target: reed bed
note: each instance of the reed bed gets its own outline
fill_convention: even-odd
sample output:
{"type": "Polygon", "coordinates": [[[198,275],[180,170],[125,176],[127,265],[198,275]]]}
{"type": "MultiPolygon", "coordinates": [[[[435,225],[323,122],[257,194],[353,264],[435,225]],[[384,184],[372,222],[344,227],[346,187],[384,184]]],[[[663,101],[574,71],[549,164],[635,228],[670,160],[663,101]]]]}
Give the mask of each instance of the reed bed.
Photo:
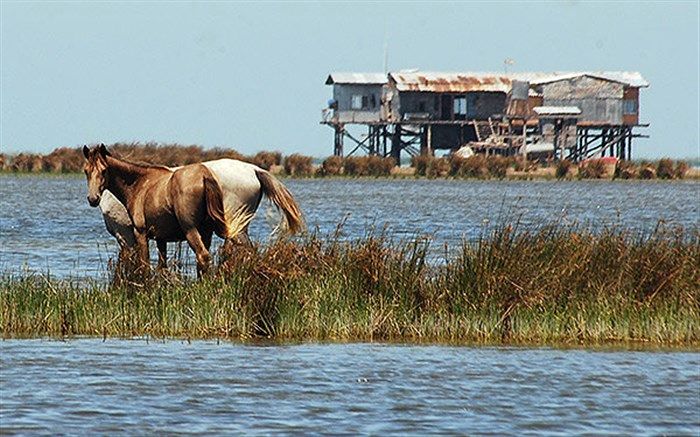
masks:
{"type": "MultiPolygon", "coordinates": [[[[232,158],[250,162],[274,173],[295,177],[321,177],[336,176],[365,177],[400,177],[413,176],[433,178],[483,179],[677,179],[700,177],[700,172],[684,161],[676,161],[666,158],[653,162],[645,161],[630,161],[608,162],[610,158],[590,159],[578,164],[566,160],[558,161],[538,161],[526,160],[521,157],[475,155],[469,158],[451,157],[416,156],[411,159],[411,168],[401,170],[390,157],[369,156],[329,157],[316,164],[316,158],[295,153],[287,156],[275,151],[261,151],[249,157],[229,148],[205,149],[197,145],[146,143],[116,143],[108,147],[111,151],[126,159],[170,166],[178,166],[221,158],[232,158]]],[[[81,148],[60,147],[46,155],[21,153],[13,156],[0,154],[0,170],[8,172],[33,173],[78,173],[82,171],[84,160],[81,148]]]]}
{"type": "Polygon", "coordinates": [[[370,235],[354,242],[311,236],[297,241],[281,240],[263,247],[238,246],[220,253],[217,273],[201,281],[171,276],[124,282],[119,285],[56,280],[40,275],[7,275],[0,280],[0,322],[3,337],[66,336],[216,338],[243,339],[268,338],[283,341],[381,341],[579,344],[622,342],[691,346],[700,345],[700,233],[660,230],[648,236],[612,229],[596,234],[583,230],[548,227],[535,232],[518,232],[510,226],[489,233],[477,241],[462,244],[457,253],[437,261],[427,239],[400,243],[381,235],[370,235]]]}

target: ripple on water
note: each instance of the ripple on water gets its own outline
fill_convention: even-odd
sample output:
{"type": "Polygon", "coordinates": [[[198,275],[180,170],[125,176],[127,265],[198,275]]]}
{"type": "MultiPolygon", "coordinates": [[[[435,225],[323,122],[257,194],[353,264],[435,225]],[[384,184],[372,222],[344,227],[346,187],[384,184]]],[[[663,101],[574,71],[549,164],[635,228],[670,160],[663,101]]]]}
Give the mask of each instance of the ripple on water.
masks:
{"type": "Polygon", "coordinates": [[[698,352],[591,351],[513,348],[484,348],[366,344],[271,346],[255,346],[208,342],[152,342],[84,339],[64,343],[41,340],[8,340],[0,343],[0,424],[3,432],[32,433],[128,434],[190,432],[225,433],[373,433],[377,434],[474,433],[517,434],[527,433],[700,434],[700,375],[698,352]]]}
{"type": "MultiPolygon", "coordinates": [[[[442,243],[458,244],[463,238],[476,239],[487,227],[500,223],[517,221],[521,230],[551,223],[571,224],[620,225],[628,229],[651,232],[662,218],[668,225],[700,226],[700,205],[694,200],[700,197],[700,182],[598,181],[541,182],[523,181],[479,181],[340,179],[309,179],[305,180],[285,180],[303,209],[310,229],[329,236],[342,221],[341,238],[363,237],[373,227],[380,232],[386,224],[393,237],[406,239],[429,234],[436,242],[434,256],[442,256],[442,243]]],[[[116,244],[106,231],[99,211],[88,206],[85,200],[85,181],[81,178],[0,175],[0,270],[16,271],[25,265],[32,270],[49,271],[58,276],[83,275],[105,277],[106,261],[116,253],[116,244]]],[[[251,224],[251,236],[257,240],[266,240],[278,219],[268,220],[267,204],[263,203],[262,210],[251,224]]],[[[194,266],[188,249],[184,248],[187,266],[194,266]]],[[[171,256],[176,246],[171,244],[171,256]]]]}

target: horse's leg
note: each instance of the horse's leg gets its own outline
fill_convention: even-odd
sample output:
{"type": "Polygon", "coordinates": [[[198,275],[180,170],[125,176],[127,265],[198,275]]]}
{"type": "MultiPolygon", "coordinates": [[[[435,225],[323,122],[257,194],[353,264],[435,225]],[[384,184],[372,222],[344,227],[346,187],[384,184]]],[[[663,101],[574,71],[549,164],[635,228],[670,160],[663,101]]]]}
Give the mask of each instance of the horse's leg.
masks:
{"type": "Polygon", "coordinates": [[[242,244],[248,248],[252,248],[253,246],[252,240],[250,238],[248,232],[248,226],[246,226],[239,235],[240,235],[239,239],[242,243],[242,244]]]}
{"type": "Polygon", "coordinates": [[[212,242],[213,232],[212,230],[200,230],[200,233],[204,247],[205,247],[210,255],[210,260],[211,258],[211,246],[212,242]]]}
{"type": "Polygon", "coordinates": [[[147,233],[139,231],[135,229],[134,233],[140,264],[140,269],[144,273],[148,272],[150,265],[149,255],[148,240],[147,233]]]}
{"type": "Polygon", "coordinates": [[[165,270],[167,267],[167,242],[161,239],[157,239],[156,242],[159,256],[158,259],[158,267],[157,265],[158,270],[165,270]]]}
{"type": "Polygon", "coordinates": [[[200,231],[201,238],[204,245],[209,252],[210,249],[212,240],[213,232],[214,231],[200,231]]]}
{"type": "Polygon", "coordinates": [[[196,228],[191,228],[185,232],[185,236],[189,245],[195,253],[197,262],[197,270],[198,278],[202,278],[203,275],[207,273],[210,260],[210,254],[199,232],[196,228]]]}

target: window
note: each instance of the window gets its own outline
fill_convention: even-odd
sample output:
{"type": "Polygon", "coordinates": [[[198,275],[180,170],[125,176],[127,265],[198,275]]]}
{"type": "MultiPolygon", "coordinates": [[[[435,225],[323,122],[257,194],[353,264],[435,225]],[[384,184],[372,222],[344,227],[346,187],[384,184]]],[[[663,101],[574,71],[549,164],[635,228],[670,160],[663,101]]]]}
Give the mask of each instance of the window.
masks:
{"type": "Polygon", "coordinates": [[[467,100],[465,96],[459,96],[454,98],[454,114],[457,115],[461,115],[466,116],[467,112],[467,100]]]}
{"type": "Polygon", "coordinates": [[[351,108],[354,109],[362,109],[363,107],[363,96],[361,95],[353,95],[351,101],[351,108]]]}
{"type": "Polygon", "coordinates": [[[364,110],[376,107],[376,98],[373,94],[371,95],[352,95],[351,102],[351,109],[356,110],[364,110]]]}
{"type": "Polygon", "coordinates": [[[637,102],[636,100],[623,100],[623,114],[637,114],[638,111],[637,102]]]}
{"type": "Polygon", "coordinates": [[[425,112],[426,110],[426,106],[425,101],[421,101],[419,102],[418,103],[418,112],[425,112]]]}

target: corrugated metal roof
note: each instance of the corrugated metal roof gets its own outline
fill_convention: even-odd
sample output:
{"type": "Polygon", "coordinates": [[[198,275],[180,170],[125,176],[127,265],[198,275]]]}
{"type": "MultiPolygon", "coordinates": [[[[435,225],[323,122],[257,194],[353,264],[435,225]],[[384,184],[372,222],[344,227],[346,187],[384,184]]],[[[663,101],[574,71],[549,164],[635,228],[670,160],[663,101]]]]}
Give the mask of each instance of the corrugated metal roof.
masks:
{"type": "Polygon", "coordinates": [[[490,73],[474,73],[470,72],[458,73],[420,72],[411,72],[409,73],[399,72],[397,73],[389,73],[389,77],[396,83],[396,87],[400,91],[454,92],[472,92],[476,91],[493,92],[508,92],[511,87],[512,78],[504,74],[490,73]]]}
{"type": "MultiPolygon", "coordinates": [[[[542,72],[526,72],[506,73],[484,72],[395,72],[389,73],[388,77],[395,82],[399,91],[456,92],[471,92],[475,91],[496,92],[509,92],[513,80],[527,81],[535,85],[570,79],[582,76],[588,76],[624,84],[633,87],[649,87],[649,82],[645,80],[639,72],[617,71],[542,72]]],[[[379,73],[350,73],[334,72],[329,75],[325,83],[329,85],[334,84],[384,84],[388,82],[387,74],[379,73]]]]}
{"type": "Polygon", "coordinates": [[[622,72],[618,71],[592,72],[580,71],[582,72],[549,72],[500,73],[486,72],[407,72],[389,73],[389,77],[395,82],[399,91],[457,92],[471,92],[475,91],[498,92],[509,92],[513,80],[527,81],[533,84],[541,84],[583,76],[588,76],[621,83],[634,87],[648,87],[649,83],[645,80],[639,72],[622,72]]]}
{"type": "Polygon", "coordinates": [[[385,84],[388,82],[386,73],[352,73],[334,72],[329,75],[325,83],[326,85],[337,84],[385,84]]]}
{"type": "Polygon", "coordinates": [[[577,115],[581,114],[581,109],[575,106],[539,106],[533,108],[534,112],[540,115],[577,115]]]}
{"type": "Polygon", "coordinates": [[[530,84],[540,84],[575,78],[582,76],[587,76],[620,83],[633,87],[648,87],[650,83],[643,78],[640,72],[616,71],[581,71],[579,72],[564,72],[542,73],[516,73],[529,77],[530,84]]]}

